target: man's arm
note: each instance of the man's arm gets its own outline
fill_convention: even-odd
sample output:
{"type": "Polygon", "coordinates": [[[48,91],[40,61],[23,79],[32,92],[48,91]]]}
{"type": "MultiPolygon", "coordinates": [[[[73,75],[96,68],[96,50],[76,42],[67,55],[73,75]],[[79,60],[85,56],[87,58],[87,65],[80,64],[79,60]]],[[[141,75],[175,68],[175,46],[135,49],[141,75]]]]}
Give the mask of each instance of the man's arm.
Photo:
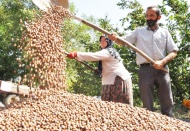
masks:
{"type": "Polygon", "coordinates": [[[154,68],[159,69],[160,69],[169,62],[173,60],[177,55],[177,51],[173,51],[169,53],[166,57],[161,60],[156,61],[154,65],[153,64],[154,68]]]}

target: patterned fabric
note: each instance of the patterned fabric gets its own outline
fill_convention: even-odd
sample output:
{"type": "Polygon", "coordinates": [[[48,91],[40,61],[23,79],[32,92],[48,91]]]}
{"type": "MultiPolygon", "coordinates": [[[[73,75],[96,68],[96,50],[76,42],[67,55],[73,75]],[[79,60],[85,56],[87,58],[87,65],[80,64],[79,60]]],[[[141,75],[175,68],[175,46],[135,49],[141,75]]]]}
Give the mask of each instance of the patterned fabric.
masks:
{"type": "MultiPolygon", "coordinates": [[[[120,63],[121,59],[121,58],[119,54],[115,48],[113,46],[113,42],[108,38],[106,38],[107,44],[108,45],[104,48],[107,50],[108,50],[108,51],[112,57],[119,60],[120,63]]],[[[100,60],[98,64],[98,70],[101,74],[102,70],[102,61],[100,60]]],[[[101,37],[106,37],[104,36],[100,36],[100,41],[101,39],[101,37]]]]}
{"type": "MultiPolygon", "coordinates": [[[[111,47],[107,48],[106,48],[112,57],[119,60],[120,62],[121,60],[121,58],[119,54],[116,50],[117,49],[115,49],[111,47]]],[[[99,61],[98,66],[98,70],[101,74],[102,72],[102,61],[99,61]]]]}
{"type": "MultiPolygon", "coordinates": [[[[121,77],[117,76],[116,76],[115,80],[114,85],[102,85],[101,98],[104,101],[108,101],[117,102],[129,104],[133,106],[133,101],[132,88],[132,84],[127,84],[126,81],[124,81],[121,77]]],[[[129,82],[131,82],[130,80],[129,82]]]]}
{"type": "Polygon", "coordinates": [[[116,50],[117,49],[111,48],[106,48],[112,57],[119,60],[120,62],[121,60],[121,58],[119,54],[116,50]]]}
{"type": "MultiPolygon", "coordinates": [[[[106,37],[107,45],[105,49],[107,49],[110,54],[113,58],[118,59],[120,62],[121,60],[121,58],[119,54],[115,48],[112,46],[114,45],[112,41],[111,39],[110,41],[110,39],[106,37]]],[[[100,38],[101,40],[101,37],[100,38]]]]}

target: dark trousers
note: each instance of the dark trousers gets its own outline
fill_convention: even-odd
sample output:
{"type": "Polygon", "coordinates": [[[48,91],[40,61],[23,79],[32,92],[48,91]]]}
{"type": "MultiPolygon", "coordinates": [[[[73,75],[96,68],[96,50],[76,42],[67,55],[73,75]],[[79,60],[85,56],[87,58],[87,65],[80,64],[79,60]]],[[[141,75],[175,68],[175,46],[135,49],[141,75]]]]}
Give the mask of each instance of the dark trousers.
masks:
{"type": "MultiPolygon", "coordinates": [[[[155,90],[155,86],[158,87],[158,97],[161,107],[161,113],[163,114],[171,117],[172,115],[173,102],[173,98],[171,88],[171,82],[169,73],[165,73],[164,71],[155,69],[154,67],[150,66],[141,66],[138,73],[139,80],[139,84],[140,92],[143,103],[143,107],[149,109],[147,110],[153,111],[153,91],[155,90]]],[[[169,70],[168,67],[169,66],[165,66],[166,69],[169,70]]]]}

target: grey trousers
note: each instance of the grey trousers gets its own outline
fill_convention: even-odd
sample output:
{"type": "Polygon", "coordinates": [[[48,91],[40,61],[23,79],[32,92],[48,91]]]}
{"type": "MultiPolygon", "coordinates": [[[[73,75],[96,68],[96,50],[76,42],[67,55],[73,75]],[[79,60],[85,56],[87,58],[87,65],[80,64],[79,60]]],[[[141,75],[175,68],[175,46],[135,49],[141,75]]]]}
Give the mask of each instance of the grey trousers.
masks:
{"type": "MultiPolygon", "coordinates": [[[[143,107],[149,109],[147,110],[153,111],[153,91],[155,90],[155,86],[158,87],[158,97],[161,107],[161,113],[168,116],[172,117],[173,99],[171,88],[171,82],[169,73],[165,73],[164,71],[155,69],[154,67],[150,66],[141,66],[138,73],[139,80],[139,84],[140,92],[143,104],[143,107]]],[[[168,66],[165,66],[165,67],[169,72],[168,66]]]]}

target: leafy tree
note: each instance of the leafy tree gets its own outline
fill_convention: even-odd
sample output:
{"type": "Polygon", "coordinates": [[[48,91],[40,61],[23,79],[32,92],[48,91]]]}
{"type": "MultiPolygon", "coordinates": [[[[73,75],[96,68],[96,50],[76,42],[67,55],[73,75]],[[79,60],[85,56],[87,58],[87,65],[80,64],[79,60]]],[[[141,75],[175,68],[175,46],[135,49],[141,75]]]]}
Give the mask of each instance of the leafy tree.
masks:
{"type": "MultiPolygon", "coordinates": [[[[37,11],[37,7],[33,5],[32,1],[26,0],[5,0],[0,2],[0,14],[1,12],[0,21],[0,62],[0,79],[7,80],[14,78],[22,74],[24,70],[20,70],[16,58],[20,58],[22,56],[22,52],[16,47],[21,43],[20,39],[23,31],[24,30],[22,26],[21,21],[32,19],[33,15],[37,11]]],[[[189,99],[190,89],[190,76],[189,72],[190,68],[189,61],[187,60],[189,56],[190,45],[189,40],[190,33],[189,29],[190,17],[187,1],[181,0],[163,0],[163,5],[160,5],[162,12],[167,18],[167,27],[170,31],[175,41],[178,45],[180,50],[177,57],[173,61],[169,63],[171,79],[172,79],[172,86],[174,93],[174,97],[175,101],[180,101],[185,98],[189,99]]],[[[65,25],[62,31],[67,33],[63,33],[64,43],[64,49],[69,52],[72,51],[79,51],[92,52],[100,50],[99,43],[99,36],[103,34],[83,24],[72,19],[67,21],[64,21],[65,25]]],[[[85,66],[74,60],[67,59],[67,68],[66,72],[68,77],[67,82],[69,88],[68,91],[75,93],[81,93],[87,95],[100,95],[101,83],[101,78],[95,75],[94,72],[86,68],[85,66]]],[[[103,19],[95,19],[91,16],[89,17],[83,16],[84,19],[99,26],[108,31],[113,31],[117,33],[122,36],[128,31],[134,30],[136,27],[145,25],[145,19],[144,17],[145,13],[141,5],[135,0],[121,0],[117,5],[122,9],[126,9],[129,11],[126,17],[121,19],[121,23],[128,23],[128,26],[123,27],[126,32],[119,32],[118,28],[113,28],[107,16],[103,19]]],[[[138,86],[137,84],[138,82],[137,73],[138,67],[135,62],[135,57],[136,53],[132,50],[128,48],[124,48],[119,46],[115,44],[115,47],[119,52],[123,60],[125,67],[132,73],[133,87],[134,94],[135,104],[139,105],[141,104],[138,86]]],[[[77,11],[72,3],[70,6],[70,10],[73,14],[77,11]]],[[[98,62],[88,62],[89,65],[95,68],[97,67],[98,62]]],[[[161,23],[161,26],[165,25],[161,23]]]]}
{"type": "MultiPolygon", "coordinates": [[[[73,59],[67,59],[67,72],[66,70],[67,76],[67,80],[68,90],[69,92],[82,94],[94,96],[94,95],[98,95],[100,94],[101,84],[101,80],[99,76],[95,74],[94,73],[93,71],[89,69],[85,66],[77,61],[73,59]]],[[[99,50],[99,46],[98,41],[97,32],[92,29],[92,28],[87,26],[87,25],[80,23],[79,23],[73,19],[66,21],[64,30],[64,32],[67,27],[67,31],[66,36],[63,37],[67,40],[67,44],[65,48],[68,52],[72,51],[87,52],[93,52],[99,50]]],[[[97,62],[86,62],[87,64],[96,69],[97,67],[97,62]]],[[[96,20],[92,17],[90,17],[82,16],[86,18],[84,19],[91,22],[96,22],[96,20]]],[[[70,8],[71,12],[75,13],[75,9],[74,5],[71,4],[70,8]]]]}
{"type": "MultiPolygon", "coordinates": [[[[96,77],[93,73],[92,71],[88,71],[87,69],[83,67],[81,68],[82,65],[79,63],[74,63],[70,64],[71,60],[68,60],[69,64],[67,70],[68,68],[68,81],[70,89],[70,92],[86,94],[87,95],[100,95],[101,83],[101,79],[96,77]],[[73,73],[70,72],[74,71],[73,72],[73,73]],[[71,70],[69,69],[72,68],[71,70]]],[[[72,42],[75,44],[72,46],[68,46],[74,50],[79,51],[85,51],[89,52],[92,51],[92,52],[96,51],[100,49],[99,44],[99,36],[103,34],[83,24],[76,24],[78,25],[72,23],[72,32],[76,32],[72,36],[68,37],[73,39],[72,42]],[[97,44],[92,44],[92,43],[96,43],[97,44]],[[78,27],[80,26],[81,28],[78,27]],[[83,30],[86,29],[88,30],[83,30]]],[[[136,74],[135,76],[138,67],[136,65],[134,60],[135,58],[135,52],[134,52],[127,48],[122,48],[116,44],[115,43],[115,47],[119,52],[124,61],[125,66],[132,74],[135,87],[137,87],[136,83],[137,79],[136,74]]],[[[106,15],[104,19],[98,19],[98,21],[94,20],[92,17],[84,18],[89,21],[110,32],[112,31],[117,32],[118,30],[117,28],[113,29],[113,25],[109,24],[111,22],[110,21],[106,15]]],[[[97,67],[97,62],[89,62],[87,63],[93,67],[97,67]]],[[[135,91],[138,88],[134,88],[135,91]]],[[[135,98],[137,98],[136,95],[135,98]]]]}
{"type": "Polygon", "coordinates": [[[19,69],[19,66],[17,60],[16,62],[16,58],[18,58],[23,54],[17,49],[17,45],[19,45],[21,36],[22,34],[23,28],[21,23],[22,19],[29,19],[32,17],[33,11],[34,10],[30,10],[33,8],[33,4],[27,0],[3,0],[5,1],[1,2],[0,9],[0,14],[1,12],[0,19],[0,62],[1,60],[0,67],[0,79],[5,80],[9,80],[18,76],[22,73],[21,72],[19,69]]]}
{"type": "MultiPolygon", "coordinates": [[[[133,0],[121,0],[117,5],[122,9],[127,9],[128,13],[127,13],[126,17],[125,17],[119,20],[121,21],[123,26],[126,25],[127,22],[127,26],[124,27],[124,31],[126,31],[122,33],[117,33],[121,35],[121,36],[125,35],[126,32],[134,30],[135,29],[140,26],[144,26],[146,21],[145,20],[145,14],[141,4],[136,0],[132,1],[133,0]]],[[[134,101],[134,105],[139,106],[143,105],[142,104],[140,96],[138,84],[138,80],[137,71],[139,67],[137,65],[135,60],[136,58],[136,51],[135,53],[132,49],[125,47],[124,48],[120,48],[120,54],[121,56],[124,60],[124,64],[127,69],[128,69],[132,76],[133,88],[134,101]]]]}
{"type": "MultiPolygon", "coordinates": [[[[190,90],[189,85],[190,87],[189,63],[188,59],[189,55],[189,51],[190,47],[189,42],[189,26],[190,28],[189,21],[190,16],[189,11],[189,6],[185,0],[163,0],[163,5],[160,5],[161,10],[163,14],[164,15],[165,15],[167,19],[167,23],[166,27],[168,28],[171,33],[174,40],[178,45],[180,50],[177,57],[173,61],[169,63],[171,79],[172,79],[172,86],[174,98],[175,101],[180,101],[185,98],[189,98],[190,90]]],[[[121,19],[123,26],[126,22],[130,25],[126,27],[123,29],[126,31],[134,30],[136,27],[145,25],[145,19],[144,17],[145,13],[141,5],[135,0],[134,1],[130,0],[121,0],[117,5],[121,7],[121,9],[127,9],[129,12],[125,18],[121,19]]],[[[135,58],[133,52],[133,57],[129,56],[131,55],[130,51],[129,53],[124,51],[122,54],[126,54],[127,58],[135,58]]],[[[134,61],[127,67],[137,68],[139,68],[134,65],[134,61]]],[[[136,87],[134,91],[134,96],[140,96],[139,95],[136,87]]],[[[132,73],[135,73],[132,75],[136,77],[137,78],[136,74],[138,73],[132,70],[131,68],[132,73]]],[[[133,84],[137,84],[136,78],[133,82],[133,84]]],[[[164,26],[164,24],[160,22],[160,26],[164,26]]],[[[138,104],[138,100],[134,97],[135,99],[135,103],[137,102],[138,104]]]]}
{"type": "MultiPolygon", "coordinates": [[[[20,68],[16,59],[18,58],[22,58],[22,52],[16,47],[20,46],[21,39],[22,33],[24,30],[22,25],[22,21],[28,20],[32,20],[35,12],[39,10],[35,7],[31,1],[27,0],[6,0],[1,3],[0,8],[1,15],[0,18],[1,22],[0,29],[0,41],[1,39],[0,48],[1,52],[0,53],[0,58],[1,62],[0,65],[0,79],[8,80],[16,77],[25,73],[26,73],[24,68],[22,69],[20,68]]],[[[93,39],[97,41],[95,34],[93,36],[93,30],[87,26],[83,25],[84,24],[79,24],[72,20],[64,21],[66,26],[63,26],[63,32],[64,44],[64,49],[67,51],[77,50],[82,51],[87,51],[98,50],[99,48],[96,43],[94,45],[93,39]]],[[[67,70],[68,74],[68,82],[69,91],[77,93],[82,93],[88,95],[98,95],[100,91],[100,87],[101,83],[99,78],[94,79],[92,71],[88,70],[82,65],[74,60],[68,60],[68,66],[67,70]],[[92,79],[86,79],[90,77],[92,79]]],[[[74,6],[71,5],[70,8],[71,12],[74,12],[74,6]]],[[[97,66],[97,63],[88,63],[92,66],[97,66]]],[[[87,18],[91,21],[96,21],[92,18],[87,18]]]]}
{"type": "MultiPolygon", "coordinates": [[[[71,75],[70,76],[68,81],[70,82],[70,92],[78,93],[82,93],[82,94],[94,96],[95,95],[100,95],[101,85],[101,79],[99,76],[95,75],[93,71],[88,70],[85,66],[81,67],[82,65],[79,63],[75,62],[75,63],[71,65],[69,64],[70,67],[75,69],[75,72],[71,75]]],[[[74,29],[76,33],[74,35],[73,39],[75,39],[74,44],[78,43],[77,44],[77,51],[94,52],[100,50],[99,41],[99,36],[104,34],[101,34],[103,33],[97,31],[92,28],[80,23],[76,25],[72,25],[72,32],[74,29]],[[80,26],[81,28],[78,27],[80,26]],[[79,35],[80,37],[77,36],[79,35]]],[[[84,16],[85,17],[84,19],[93,23],[104,29],[108,31],[112,31],[113,30],[113,26],[110,24],[110,21],[106,15],[105,18],[106,19],[98,19],[97,21],[92,17],[88,17],[88,18],[84,16]]],[[[98,62],[88,62],[88,64],[96,69],[97,67],[98,62]]],[[[76,49],[75,46],[70,46],[70,48],[76,49]]],[[[69,70],[68,73],[71,73],[71,70],[69,70]]],[[[116,48],[119,48],[117,47],[119,46],[115,45],[116,48]]],[[[69,60],[68,60],[69,62],[71,61],[69,60]]]]}
{"type": "Polygon", "coordinates": [[[175,98],[174,96],[175,101],[179,101],[180,102],[184,99],[190,99],[190,72],[189,74],[190,68],[190,64],[188,60],[190,49],[190,17],[189,6],[186,0],[163,0],[163,6],[160,6],[164,15],[167,17],[167,26],[169,30],[170,30],[175,41],[178,44],[179,50],[177,57],[170,64],[171,73],[172,81],[172,86],[174,93],[175,98]]]}

